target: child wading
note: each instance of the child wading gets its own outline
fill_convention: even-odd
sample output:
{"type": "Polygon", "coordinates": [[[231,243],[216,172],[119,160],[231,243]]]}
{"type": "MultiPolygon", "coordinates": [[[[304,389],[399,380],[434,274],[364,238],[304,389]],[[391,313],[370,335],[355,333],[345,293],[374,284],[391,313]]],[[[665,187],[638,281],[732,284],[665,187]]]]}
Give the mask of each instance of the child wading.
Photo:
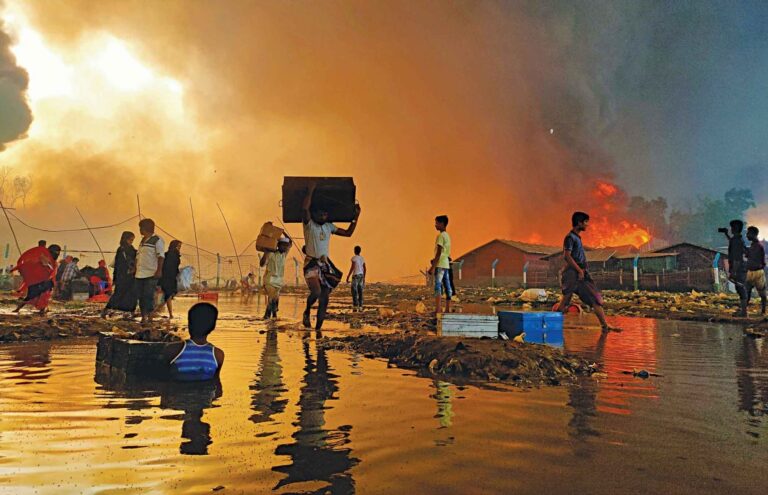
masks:
{"type": "Polygon", "coordinates": [[[350,275],[352,278],[352,283],[351,288],[353,300],[353,309],[361,311],[363,307],[363,295],[365,279],[367,273],[367,269],[365,261],[361,255],[361,247],[357,245],[354,249],[355,254],[351,260],[351,266],[345,282],[350,283],[350,275]]]}
{"type": "Polygon", "coordinates": [[[435,256],[432,261],[429,271],[430,275],[434,274],[435,284],[435,314],[441,313],[441,297],[444,292],[446,299],[445,312],[450,312],[450,305],[452,293],[452,284],[450,278],[450,271],[451,241],[450,237],[446,231],[449,219],[444,215],[435,217],[435,227],[439,233],[436,239],[435,256]]]}
{"type": "Polygon", "coordinates": [[[218,309],[210,303],[197,303],[188,310],[188,323],[190,338],[184,342],[169,344],[165,350],[165,356],[171,367],[171,373],[173,378],[180,381],[200,381],[211,380],[217,377],[224,363],[224,352],[207,341],[207,337],[215,328],[218,315],[218,309]]]}
{"type": "Polygon", "coordinates": [[[587,261],[580,233],[587,229],[589,221],[589,215],[583,212],[575,212],[572,216],[572,230],[566,235],[563,246],[564,258],[566,265],[562,273],[561,282],[563,295],[557,307],[561,312],[567,312],[573,295],[578,295],[582,302],[592,307],[601,325],[603,331],[620,331],[620,329],[609,326],[605,318],[602,296],[587,270],[587,261]]]}
{"type": "Polygon", "coordinates": [[[279,298],[281,289],[284,283],[284,270],[286,258],[291,246],[291,241],[287,236],[283,236],[278,240],[277,251],[264,253],[260,261],[260,266],[266,266],[266,270],[263,282],[268,301],[264,319],[277,318],[277,314],[279,309],[279,298]]]}
{"type": "Polygon", "coordinates": [[[764,269],[766,265],[765,260],[765,251],[763,245],[758,239],[759,232],[758,228],[754,226],[750,226],[747,231],[747,238],[751,243],[747,251],[746,271],[747,269],[745,288],[747,299],[745,310],[745,314],[751,298],[752,290],[755,289],[759,295],[761,300],[761,314],[766,315],[766,278],[764,269]]]}
{"type": "Polygon", "coordinates": [[[343,275],[332,263],[329,256],[329,248],[331,235],[346,237],[351,237],[355,231],[360,213],[360,207],[356,205],[354,218],[347,229],[338,228],[332,223],[328,221],[328,211],[326,207],[313,203],[313,198],[316,188],[316,184],[312,184],[303,203],[304,251],[306,255],[304,266],[304,276],[310,292],[303,316],[303,325],[307,328],[311,327],[310,315],[311,309],[315,302],[319,301],[317,313],[316,329],[321,330],[325,317],[331,291],[338,285],[343,275]]]}

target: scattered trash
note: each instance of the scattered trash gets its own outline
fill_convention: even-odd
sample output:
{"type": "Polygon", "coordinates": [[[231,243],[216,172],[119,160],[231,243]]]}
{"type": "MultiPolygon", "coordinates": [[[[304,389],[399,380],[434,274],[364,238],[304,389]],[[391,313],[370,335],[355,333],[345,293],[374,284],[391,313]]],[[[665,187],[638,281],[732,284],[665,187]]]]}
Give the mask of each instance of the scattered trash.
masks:
{"type": "Polygon", "coordinates": [[[632,375],[639,378],[646,379],[650,377],[662,377],[663,375],[655,373],[650,372],[644,369],[634,369],[630,371],[622,371],[623,374],[632,375]]]}

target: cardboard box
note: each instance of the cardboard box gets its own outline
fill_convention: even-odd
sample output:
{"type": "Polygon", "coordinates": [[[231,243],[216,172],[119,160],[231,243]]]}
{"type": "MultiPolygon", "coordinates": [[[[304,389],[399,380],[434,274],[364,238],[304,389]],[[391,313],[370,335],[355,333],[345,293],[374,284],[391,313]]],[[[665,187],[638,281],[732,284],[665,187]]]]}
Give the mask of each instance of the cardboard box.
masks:
{"type": "Polygon", "coordinates": [[[266,222],[262,227],[256,241],[256,250],[262,252],[277,250],[278,241],[283,234],[282,228],[276,227],[270,222],[266,222]]]}

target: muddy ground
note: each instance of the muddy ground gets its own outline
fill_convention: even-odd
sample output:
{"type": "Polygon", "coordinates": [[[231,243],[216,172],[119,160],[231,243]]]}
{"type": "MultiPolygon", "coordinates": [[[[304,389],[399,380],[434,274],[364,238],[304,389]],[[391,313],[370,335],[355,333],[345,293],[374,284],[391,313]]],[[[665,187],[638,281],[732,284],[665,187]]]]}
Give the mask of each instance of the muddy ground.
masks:
{"type": "Polygon", "coordinates": [[[573,380],[579,376],[588,376],[599,371],[598,365],[576,356],[568,355],[557,349],[548,346],[490,339],[466,339],[455,337],[441,337],[411,333],[398,332],[393,334],[368,334],[322,339],[321,343],[324,347],[360,353],[369,358],[386,358],[390,365],[410,369],[416,369],[423,375],[447,379],[453,381],[459,380],[501,382],[522,386],[546,384],[554,385],[573,380]]]}

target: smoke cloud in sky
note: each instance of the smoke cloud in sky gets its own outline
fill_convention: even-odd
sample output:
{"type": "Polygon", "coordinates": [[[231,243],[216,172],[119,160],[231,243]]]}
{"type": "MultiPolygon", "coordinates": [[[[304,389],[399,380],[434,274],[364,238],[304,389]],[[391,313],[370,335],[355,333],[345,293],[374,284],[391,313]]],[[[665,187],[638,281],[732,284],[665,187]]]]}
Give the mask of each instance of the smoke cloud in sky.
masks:
{"type": "MultiPolygon", "coordinates": [[[[32,120],[31,111],[27,104],[25,93],[28,83],[28,76],[25,70],[17,65],[16,60],[10,49],[11,39],[5,31],[3,24],[0,20],[0,152],[4,149],[6,144],[24,136],[32,120]]],[[[0,9],[3,5],[0,1],[0,9]]]]}
{"type": "MultiPolygon", "coordinates": [[[[592,191],[597,181],[615,182],[630,193],[690,198],[702,193],[721,194],[723,185],[742,186],[739,176],[723,178],[723,156],[741,168],[765,161],[766,128],[758,113],[768,106],[768,96],[757,88],[768,67],[765,32],[755,12],[767,8],[759,3],[598,1],[592,2],[398,1],[376,2],[184,2],[62,1],[7,3],[27,56],[51,57],[46,67],[59,68],[61,85],[46,83],[20,61],[30,74],[30,98],[35,117],[28,138],[4,151],[0,159],[31,177],[33,185],[24,215],[40,224],[76,226],[75,203],[97,224],[134,214],[136,193],[141,194],[144,211],[183,238],[192,239],[187,198],[198,203],[201,245],[230,252],[215,202],[227,212],[238,245],[253,239],[262,222],[277,218],[283,175],[354,175],[364,213],[355,239],[334,241],[333,254],[338,261],[350,256],[354,244],[362,245],[374,280],[417,274],[431,256],[434,215],[449,214],[456,256],[494,237],[560,241],[573,209],[598,209],[592,191]]],[[[114,233],[101,233],[100,243],[110,247],[118,241],[114,233]]],[[[0,39],[3,69],[13,60],[0,39]]],[[[3,111],[0,132],[8,125],[3,111]]]]}

